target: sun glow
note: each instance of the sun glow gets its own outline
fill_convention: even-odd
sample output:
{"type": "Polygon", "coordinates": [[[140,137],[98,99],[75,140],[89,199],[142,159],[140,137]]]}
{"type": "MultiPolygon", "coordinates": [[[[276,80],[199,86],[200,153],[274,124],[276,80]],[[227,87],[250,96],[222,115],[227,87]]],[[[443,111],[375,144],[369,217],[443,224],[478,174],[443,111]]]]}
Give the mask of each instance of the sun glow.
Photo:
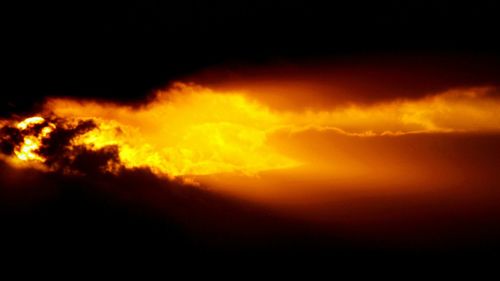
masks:
{"type": "MultiPolygon", "coordinates": [[[[27,161],[34,160],[42,162],[46,160],[38,153],[37,153],[41,145],[43,139],[49,137],[50,133],[55,129],[55,125],[49,122],[46,126],[42,127],[39,131],[34,130],[32,134],[25,136],[21,145],[16,148],[14,152],[18,159],[23,161],[27,161]]],[[[31,129],[36,125],[40,125],[44,123],[45,119],[38,116],[34,116],[26,119],[16,125],[16,127],[22,131],[25,131],[31,129]]]]}
{"type": "Polygon", "coordinates": [[[171,176],[200,175],[234,172],[249,175],[254,175],[261,171],[288,168],[296,166],[300,163],[279,153],[268,143],[268,137],[280,124],[280,117],[261,104],[254,102],[239,94],[216,93],[206,88],[179,84],[173,90],[158,93],[156,101],[139,108],[135,108],[91,102],[82,103],[70,100],[52,100],[47,105],[47,111],[59,116],[70,119],[93,119],[99,126],[95,129],[74,139],[74,145],[86,145],[95,149],[113,145],[119,146],[120,161],[127,167],[148,167],[155,172],[171,176]]]}
{"type": "MultiPolygon", "coordinates": [[[[178,83],[168,90],[159,92],[151,102],[138,107],[125,106],[117,104],[66,99],[50,99],[41,115],[56,117],[69,124],[87,120],[95,121],[96,127],[74,137],[71,141],[71,146],[82,146],[94,151],[111,146],[117,147],[120,164],[127,168],[147,167],[156,173],[174,177],[178,176],[205,175],[224,173],[237,173],[247,175],[255,175],[263,171],[293,168],[307,163],[308,159],[292,156],[284,149],[286,140],[276,137],[284,134],[288,136],[309,131],[324,132],[334,132],[345,136],[360,137],[395,136],[409,134],[467,132],[500,132],[500,117],[495,113],[500,111],[500,101],[488,94],[493,89],[487,88],[455,89],[414,100],[397,100],[369,105],[359,105],[353,104],[328,110],[285,111],[275,110],[239,91],[219,92],[196,85],[178,83]]],[[[56,129],[56,125],[37,115],[19,122],[16,126],[24,135],[22,142],[13,151],[19,160],[43,162],[47,160],[38,152],[41,144],[56,129]]],[[[332,149],[312,143],[303,145],[302,151],[325,150],[332,149]]]]}

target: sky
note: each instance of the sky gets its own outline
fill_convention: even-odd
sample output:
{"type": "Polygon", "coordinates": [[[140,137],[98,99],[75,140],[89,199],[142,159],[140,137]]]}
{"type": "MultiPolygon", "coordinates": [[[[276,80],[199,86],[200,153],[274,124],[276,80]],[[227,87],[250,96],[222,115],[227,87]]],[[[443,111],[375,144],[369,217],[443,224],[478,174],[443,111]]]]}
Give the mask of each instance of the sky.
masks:
{"type": "Polygon", "coordinates": [[[173,257],[249,254],[259,257],[351,256],[440,254],[495,253],[498,249],[500,180],[498,174],[500,154],[500,75],[496,15],[499,6],[493,1],[479,1],[470,6],[449,1],[383,1],[376,3],[321,4],[314,1],[244,1],[180,2],[142,1],[116,5],[78,1],[73,3],[7,4],[4,28],[4,80],[0,102],[0,213],[13,254],[19,250],[42,253],[55,250],[64,255],[102,250],[110,255],[138,256],[163,253],[173,257]]]}

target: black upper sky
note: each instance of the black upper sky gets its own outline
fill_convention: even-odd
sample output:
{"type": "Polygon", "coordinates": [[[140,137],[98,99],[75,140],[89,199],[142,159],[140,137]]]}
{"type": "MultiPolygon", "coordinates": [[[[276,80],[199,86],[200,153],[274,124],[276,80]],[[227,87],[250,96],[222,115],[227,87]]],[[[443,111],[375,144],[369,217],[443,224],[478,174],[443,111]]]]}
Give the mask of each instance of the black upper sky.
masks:
{"type": "Polygon", "coordinates": [[[185,1],[134,1],[111,4],[100,1],[70,1],[29,3],[19,2],[2,4],[2,70],[3,76],[1,106],[2,115],[26,110],[46,96],[61,95],[111,98],[126,101],[139,99],[154,89],[163,86],[173,79],[213,65],[228,63],[264,63],[279,60],[293,60],[298,58],[339,57],[349,55],[409,53],[464,53],[498,55],[499,45],[497,38],[499,5],[497,1],[474,1],[468,4],[457,1],[346,1],[185,1]]]}

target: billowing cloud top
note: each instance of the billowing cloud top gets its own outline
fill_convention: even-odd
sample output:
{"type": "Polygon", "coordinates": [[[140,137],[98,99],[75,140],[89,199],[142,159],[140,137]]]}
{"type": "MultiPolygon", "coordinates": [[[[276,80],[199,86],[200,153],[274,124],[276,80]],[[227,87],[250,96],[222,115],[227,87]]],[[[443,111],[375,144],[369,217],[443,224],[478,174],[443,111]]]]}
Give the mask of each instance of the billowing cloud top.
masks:
{"type": "MultiPolygon", "coordinates": [[[[263,171],[296,167],[307,163],[307,159],[293,158],[275,144],[279,143],[275,136],[285,133],[291,135],[309,131],[325,132],[330,131],[349,136],[358,137],[394,136],[410,134],[451,133],[498,133],[500,129],[500,119],[496,112],[500,112],[500,101],[495,94],[497,89],[491,87],[454,89],[416,99],[399,99],[371,104],[349,104],[329,109],[285,110],[273,108],[243,92],[218,92],[198,85],[178,83],[168,90],[158,92],[155,98],[146,104],[136,107],[91,101],[68,99],[50,99],[37,117],[33,117],[17,122],[6,120],[2,132],[2,152],[22,161],[39,162],[52,169],[74,170],[75,166],[86,165],[83,159],[97,161],[99,169],[111,172],[119,166],[130,168],[146,167],[157,173],[172,177],[236,172],[251,175],[263,171]],[[88,153],[97,153],[100,157],[90,157],[88,153]]],[[[314,149],[315,143],[305,144],[303,150],[314,149]]]]}

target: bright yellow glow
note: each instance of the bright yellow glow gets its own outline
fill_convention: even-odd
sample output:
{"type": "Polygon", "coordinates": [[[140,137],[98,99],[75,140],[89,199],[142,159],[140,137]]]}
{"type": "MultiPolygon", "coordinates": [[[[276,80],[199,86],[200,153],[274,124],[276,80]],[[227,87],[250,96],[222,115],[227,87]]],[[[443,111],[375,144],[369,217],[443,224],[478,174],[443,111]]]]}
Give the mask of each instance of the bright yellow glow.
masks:
{"type": "Polygon", "coordinates": [[[18,129],[23,130],[27,129],[28,127],[32,125],[39,124],[43,123],[45,121],[44,118],[37,116],[33,117],[31,117],[26,119],[21,122],[18,123],[17,126],[18,129]]]}
{"type": "Polygon", "coordinates": [[[148,167],[156,172],[172,176],[189,175],[200,175],[231,172],[253,175],[261,171],[286,168],[296,166],[298,162],[281,155],[272,147],[267,144],[268,135],[280,124],[280,117],[270,111],[266,107],[239,94],[228,94],[216,93],[208,89],[194,86],[179,85],[171,91],[159,93],[155,101],[143,107],[137,109],[109,104],[101,104],[90,102],[84,103],[68,100],[52,100],[47,106],[49,111],[67,118],[85,119],[90,118],[97,122],[100,128],[89,132],[74,140],[75,145],[88,145],[96,149],[111,145],[118,145],[120,159],[126,167],[148,167]]]}
{"type": "MultiPolygon", "coordinates": [[[[252,99],[242,92],[217,92],[197,85],[176,84],[172,89],[158,93],[153,101],[140,107],[133,107],[111,104],[63,99],[52,99],[46,105],[44,114],[54,114],[71,122],[90,119],[95,121],[99,127],[74,139],[72,144],[86,146],[91,149],[98,149],[110,145],[118,146],[120,160],[125,167],[147,167],[157,173],[171,176],[204,175],[223,173],[241,173],[247,175],[254,175],[264,171],[291,168],[307,163],[308,159],[293,157],[284,150],[286,140],[276,140],[276,136],[285,134],[292,135],[308,131],[324,132],[329,131],[352,137],[392,136],[425,133],[474,132],[500,132],[500,100],[488,95],[488,88],[479,88],[452,90],[415,100],[400,100],[363,106],[354,104],[329,110],[285,111],[273,110],[261,102],[252,99]]],[[[16,150],[17,158],[24,160],[45,160],[36,153],[42,139],[50,134],[54,127],[50,125],[42,129],[40,135],[26,137],[23,144],[16,150]]],[[[31,117],[16,125],[21,131],[45,121],[40,117],[31,117]]],[[[302,151],[330,149],[311,143],[303,146],[302,151]]]]}
{"type": "MultiPolygon", "coordinates": [[[[45,159],[37,153],[41,145],[43,139],[49,136],[51,132],[55,129],[55,125],[50,123],[48,125],[41,129],[40,133],[36,134],[30,135],[25,136],[23,142],[20,146],[16,148],[14,152],[18,159],[23,161],[27,161],[34,160],[43,162],[45,159]]],[[[37,116],[28,118],[17,124],[16,127],[22,131],[26,130],[35,125],[45,123],[45,119],[37,116]]]]}

